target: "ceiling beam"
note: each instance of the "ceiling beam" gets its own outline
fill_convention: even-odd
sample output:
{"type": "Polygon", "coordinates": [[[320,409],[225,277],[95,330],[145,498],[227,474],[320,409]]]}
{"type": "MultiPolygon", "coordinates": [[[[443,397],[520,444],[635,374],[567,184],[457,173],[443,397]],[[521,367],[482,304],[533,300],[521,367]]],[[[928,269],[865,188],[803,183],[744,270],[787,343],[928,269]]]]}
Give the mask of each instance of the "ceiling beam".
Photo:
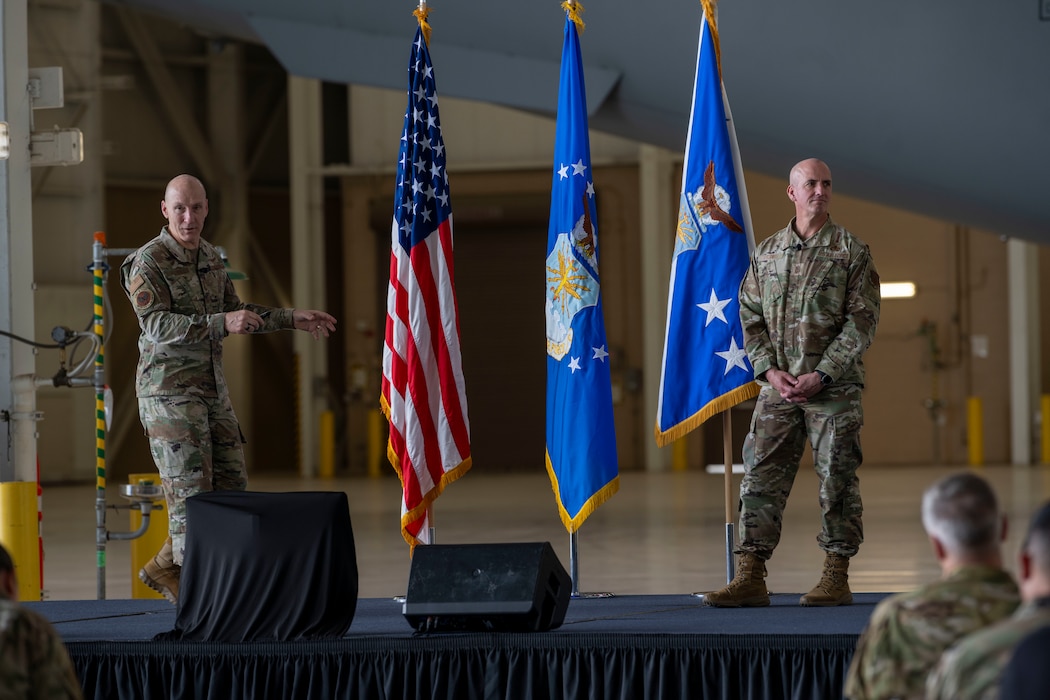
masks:
{"type": "Polygon", "coordinates": [[[115,6],[114,9],[134,49],[141,59],[156,96],[162,107],[163,114],[200,171],[202,179],[207,182],[214,181],[218,170],[211,154],[210,145],[194,116],[187,106],[192,100],[178,99],[183,93],[168,67],[158,46],[138,13],[121,6],[115,6]]]}

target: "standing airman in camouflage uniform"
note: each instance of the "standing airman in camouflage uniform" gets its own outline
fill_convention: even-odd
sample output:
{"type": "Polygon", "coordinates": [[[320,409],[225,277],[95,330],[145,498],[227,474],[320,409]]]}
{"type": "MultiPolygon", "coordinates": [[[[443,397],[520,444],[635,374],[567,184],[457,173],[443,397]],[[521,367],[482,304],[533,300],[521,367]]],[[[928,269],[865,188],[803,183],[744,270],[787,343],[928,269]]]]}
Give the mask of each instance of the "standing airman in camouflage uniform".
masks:
{"type": "Polygon", "coordinates": [[[13,698],[38,698],[42,700],[79,700],[82,696],[80,685],[62,640],[48,621],[38,614],[19,605],[17,580],[14,563],[6,549],[0,546],[0,699],[13,698]]]}
{"type": "Polygon", "coordinates": [[[185,499],[198,493],[221,489],[245,490],[247,482],[242,445],[244,441],[230,398],[222,367],[223,339],[229,335],[295,329],[309,332],[316,338],[326,337],[335,330],[336,319],[323,311],[273,308],[240,302],[218,250],[200,236],[209,210],[204,185],[195,177],[182,174],[168,183],[160,209],[168,222],[158,236],[127,257],[121,267],[121,281],[137,315],[140,328],[136,389],[140,416],[158,470],[168,506],[170,537],[160,552],[139,572],[140,580],[173,602],[177,601],[179,576],[184,553],[186,525],[185,499]]]}
{"type": "Polygon", "coordinates": [[[1034,516],[1021,552],[1019,564],[1021,596],[1024,602],[1011,617],[965,637],[943,655],[935,670],[928,678],[926,697],[935,700],[995,700],[1000,697],[999,686],[1000,677],[1017,645],[1029,634],[1042,627],[1050,627],[1050,503],[1043,506],[1034,516]]]}
{"type": "Polygon", "coordinates": [[[862,461],[860,434],[863,418],[860,396],[864,381],[862,356],[873,340],[879,317],[881,294],[878,274],[866,244],[830,218],[831,174],[827,164],[811,158],[793,166],[787,193],[797,213],[788,226],[756,246],[740,289],[740,312],[746,350],[761,388],[743,450],[745,473],[741,484],[740,559],[736,577],[727,586],[704,597],[704,604],[722,607],[769,606],[765,565],[780,540],[783,511],[808,439],[813,447],[823,525],[817,543],[826,553],[823,575],[815,588],[800,599],[800,605],[832,606],[853,602],[847,581],[848,562],[863,541],[862,506],[856,472],[862,461]]]}
{"type": "Polygon", "coordinates": [[[878,604],[859,640],[847,674],[843,696],[851,700],[900,699],[924,698],[927,677],[944,651],[963,636],[1008,617],[1020,603],[1018,589],[1012,577],[1002,567],[1001,544],[1006,534],[1006,519],[999,512],[994,492],[985,480],[969,471],[940,479],[924,493],[922,508],[923,524],[942,571],[942,578],[912,591],[888,597],[878,604]]]}

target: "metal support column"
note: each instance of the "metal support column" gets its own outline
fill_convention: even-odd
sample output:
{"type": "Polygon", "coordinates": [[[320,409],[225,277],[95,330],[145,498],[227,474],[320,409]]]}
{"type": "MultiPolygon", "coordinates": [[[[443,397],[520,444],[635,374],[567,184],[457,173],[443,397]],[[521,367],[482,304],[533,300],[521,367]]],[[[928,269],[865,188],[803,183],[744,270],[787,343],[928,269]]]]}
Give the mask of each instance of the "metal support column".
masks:
{"type": "MultiPolygon", "coordinates": [[[[209,215],[209,240],[224,248],[232,267],[249,272],[249,279],[235,281],[236,292],[242,301],[255,302],[250,259],[248,181],[245,150],[245,128],[243,70],[243,45],[233,42],[211,42],[208,54],[208,133],[215,172],[216,181],[208,183],[209,199],[218,205],[209,215]]],[[[224,371],[238,419],[249,441],[245,447],[250,473],[254,462],[263,456],[252,452],[256,446],[252,430],[253,400],[251,346],[261,340],[249,336],[233,335],[224,341],[224,371]]]]}
{"type": "MultiPolygon", "coordinates": [[[[325,309],[325,297],[323,183],[321,178],[323,126],[320,81],[290,76],[288,85],[291,200],[292,290],[293,303],[300,308],[325,309]]],[[[327,374],[327,345],[322,342],[315,342],[310,334],[297,332],[294,336],[294,346],[297,362],[299,469],[303,477],[316,475],[318,467],[318,431],[320,414],[327,408],[324,381],[327,374]]]]}
{"type": "Polygon", "coordinates": [[[648,311],[643,317],[643,371],[644,405],[643,424],[649,428],[643,430],[645,467],[648,471],[665,471],[669,468],[672,450],[658,448],[652,434],[657,414],[659,385],[663,353],[670,268],[675,233],[673,183],[674,153],[665,149],[644,145],[640,149],[640,179],[642,307],[648,311]]]}
{"type": "MultiPolygon", "coordinates": [[[[7,123],[10,136],[10,154],[6,160],[0,160],[0,291],[0,328],[22,338],[32,338],[35,334],[33,291],[33,251],[30,162],[31,105],[28,89],[27,0],[0,0],[0,121],[7,123]]],[[[35,430],[16,430],[12,422],[16,419],[30,420],[32,416],[20,416],[22,406],[16,405],[14,379],[20,376],[32,376],[35,368],[34,356],[29,346],[2,335],[0,339],[0,468],[0,482],[32,484],[34,493],[37,479],[35,430]]],[[[38,520],[37,506],[34,499],[4,499],[8,505],[1,517],[4,522],[36,525],[38,520]]],[[[40,568],[38,547],[21,548],[23,554],[16,563],[24,571],[38,572],[40,568]]]]}
{"type": "Polygon", "coordinates": [[[1040,384],[1039,278],[1038,267],[1038,249],[1035,244],[1011,238],[1007,244],[1009,329],[1011,432],[1011,463],[1021,465],[1032,465],[1035,441],[1034,418],[1039,410],[1040,384]]]}

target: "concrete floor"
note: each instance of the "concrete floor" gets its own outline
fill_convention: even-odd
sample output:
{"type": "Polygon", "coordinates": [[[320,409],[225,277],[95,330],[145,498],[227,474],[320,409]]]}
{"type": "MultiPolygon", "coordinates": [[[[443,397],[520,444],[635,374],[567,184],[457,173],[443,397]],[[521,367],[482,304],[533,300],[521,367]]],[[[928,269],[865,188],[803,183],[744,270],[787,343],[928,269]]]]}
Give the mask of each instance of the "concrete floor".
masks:
{"type": "MultiPolygon", "coordinates": [[[[622,473],[619,492],[587,520],[578,534],[578,589],[582,592],[610,592],[616,594],[668,594],[709,590],[724,584],[726,573],[724,477],[697,472],[642,473],[622,473]]],[[[856,592],[904,591],[939,575],[921,526],[918,507],[924,487],[955,468],[865,466],[861,471],[866,540],[850,569],[851,585],[856,592]]],[[[439,544],[550,541],[568,571],[570,539],[560,521],[547,473],[489,475],[477,468],[449,486],[435,504],[434,523],[439,544]]],[[[95,540],[95,485],[89,483],[43,487],[44,600],[131,599],[132,593],[131,541],[110,541],[106,547],[105,594],[100,596],[95,540]]],[[[306,479],[268,475],[251,476],[249,488],[255,491],[345,491],[349,497],[359,571],[359,598],[389,597],[405,593],[411,557],[399,531],[400,485],[392,471],[379,478],[306,479]]],[[[788,504],[782,541],[769,565],[768,585],[772,592],[805,592],[817,581],[823,556],[814,539],[820,527],[813,471],[802,468],[788,504]]],[[[1015,571],[1018,547],[1033,510],[1050,498],[1050,472],[1044,467],[989,466],[978,470],[992,482],[1012,523],[1004,554],[1011,569],[1015,571]]],[[[127,531],[131,525],[128,511],[108,510],[106,525],[110,531],[127,531]]],[[[121,502],[115,482],[107,490],[107,502],[113,506],[121,502]]],[[[739,474],[732,485],[734,514],[739,474]]]]}

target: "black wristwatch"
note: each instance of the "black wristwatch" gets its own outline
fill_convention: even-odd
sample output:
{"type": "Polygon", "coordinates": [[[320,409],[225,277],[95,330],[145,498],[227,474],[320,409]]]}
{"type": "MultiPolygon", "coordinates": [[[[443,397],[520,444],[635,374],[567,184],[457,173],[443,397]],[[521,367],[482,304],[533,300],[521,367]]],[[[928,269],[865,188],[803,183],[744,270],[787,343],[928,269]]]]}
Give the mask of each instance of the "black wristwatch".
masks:
{"type": "Polygon", "coordinates": [[[822,385],[827,386],[832,384],[833,380],[830,376],[823,372],[819,370],[815,370],[819,376],[822,385]]]}

